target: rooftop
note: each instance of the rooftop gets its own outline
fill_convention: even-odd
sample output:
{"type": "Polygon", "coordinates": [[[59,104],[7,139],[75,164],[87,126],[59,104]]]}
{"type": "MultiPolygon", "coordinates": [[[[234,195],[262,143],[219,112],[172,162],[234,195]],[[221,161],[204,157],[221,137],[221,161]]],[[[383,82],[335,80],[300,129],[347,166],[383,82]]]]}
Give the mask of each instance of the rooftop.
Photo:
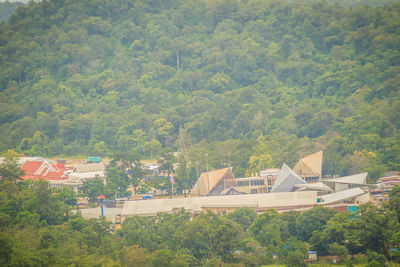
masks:
{"type": "Polygon", "coordinates": [[[313,154],[307,156],[299,160],[299,162],[294,166],[293,171],[301,175],[313,175],[317,176],[321,175],[322,171],[322,165],[323,151],[320,151],[313,154]]]}
{"type": "Polygon", "coordinates": [[[306,182],[301,178],[291,169],[284,163],[282,167],[278,177],[273,186],[271,190],[271,193],[284,192],[292,192],[294,189],[294,185],[297,184],[305,184],[306,182]]]}
{"type": "Polygon", "coordinates": [[[203,172],[198,179],[196,183],[193,187],[191,191],[192,196],[193,195],[197,195],[204,196],[209,194],[217,185],[224,177],[228,180],[233,180],[233,184],[234,182],[233,174],[231,168],[222,168],[224,169],[212,170],[214,171],[203,172]]]}
{"type": "Polygon", "coordinates": [[[160,212],[171,212],[177,208],[183,208],[188,211],[195,212],[201,212],[205,208],[227,208],[250,207],[260,210],[264,210],[270,208],[291,207],[312,205],[316,204],[316,192],[309,191],[307,192],[294,192],[282,193],[260,194],[233,195],[221,196],[196,197],[186,198],[153,199],[147,200],[140,200],[126,201],[123,208],[122,213],[123,216],[131,216],[136,215],[149,216],[153,216],[160,212]]]}
{"type": "Polygon", "coordinates": [[[347,190],[342,191],[326,195],[321,197],[322,202],[319,204],[332,204],[345,201],[351,199],[365,194],[365,193],[361,188],[357,187],[356,188],[352,188],[347,190]]]}

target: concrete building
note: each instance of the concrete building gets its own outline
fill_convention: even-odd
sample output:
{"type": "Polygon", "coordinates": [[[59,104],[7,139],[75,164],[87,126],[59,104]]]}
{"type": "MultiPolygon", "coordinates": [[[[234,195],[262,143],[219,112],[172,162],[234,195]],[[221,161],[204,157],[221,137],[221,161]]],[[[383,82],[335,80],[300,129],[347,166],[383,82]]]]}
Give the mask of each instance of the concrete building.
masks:
{"type": "Polygon", "coordinates": [[[247,194],[239,195],[217,196],[202,197],[180,198],[171,198],[129,201],[125,201],[122,212],[122,217],[127,217],[136,215],[145,216],[154,216],[160,212],[172,213],[174,209],[182,208],[195,214],[205,211],[211,211],[218,214],[225,214],[231,212],[240,207],[246,207],[251,208],[260,213],[270,208],[280,211],[292,210],[310,208],[317,203],[317,192],[292,192],[282,193],[260,194],[247,194]]]}
{"type": "Polygon", "coordinates": [[[266,169],[260,172],[260,176],[247,177],[243,178],[235,178],[236,182],[237,190],[248,194],[267,193],[271,192],[272,187],[279,175],[280,169],[276,168],[266,169]]]}
{"type": "Polygon", "coordinates": [[[371,187],[375,185],[366,184],[367,173],[360,173],[362,174],[357,174],[338,178],[330,179],[323,179],[322,182],[334,190],[334,192],[338,192],[357,187],[371,187]]]}
{"type": "Polygon", "coordinates": [[[98,163],[93,163],[79,164],[74,166],[72,170],[65,172],[63,180],[53,181],[49,181],[49,186],[58,188],[63,186],[67,186],[76,192],[78,192],[78,189],[83,185],[84,181],[91,180],[89,179],[99,178],[103,180],[103,183],[106,183],[106,168],[103,162],[98,163]]]}

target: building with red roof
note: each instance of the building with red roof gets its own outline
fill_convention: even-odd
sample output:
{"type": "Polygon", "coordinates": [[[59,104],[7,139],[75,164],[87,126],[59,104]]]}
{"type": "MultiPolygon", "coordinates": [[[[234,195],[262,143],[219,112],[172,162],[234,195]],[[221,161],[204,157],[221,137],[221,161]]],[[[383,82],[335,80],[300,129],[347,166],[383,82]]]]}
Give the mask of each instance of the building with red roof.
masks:
{"type": "Polygon", "coordinates": [[[64,175],[66,170],[65,168],[65,164],[57,164],[46,160],[42,161],[27,161],[22,165],[21,170],[26,171],[22,179],[25,180],[29,179],[33,180],[37,180],[41,178],[47,180],[64,180],[69,179],[64,175]]]}

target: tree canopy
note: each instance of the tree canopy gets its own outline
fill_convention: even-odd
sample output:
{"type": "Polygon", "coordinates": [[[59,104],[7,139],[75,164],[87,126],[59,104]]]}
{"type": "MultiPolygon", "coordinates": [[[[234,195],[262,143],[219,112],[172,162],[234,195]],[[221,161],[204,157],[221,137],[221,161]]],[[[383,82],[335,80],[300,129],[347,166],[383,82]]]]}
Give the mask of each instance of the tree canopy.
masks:
{"type": "Polygon", "coordinates": [[[212,2],[204,0],[142,1],[74,1],[32,1],[16,10],[7,23],[0,23],[0,151],[14,149],[23,154],[44,156],[85,154],[108,155],[118,151],[139,153],[146,158],[158,158],[166,147],[176,150],[184,143],[189,163],[199,161],[190,156],[200,148],[209,152],[211,169],[232,165],[239,176],[256,171],[261,167],[278,167],[284,162],[294,164],[301,156],[325,148],[324,173],[344,175],[367,170],[373,179],[380,176],[384,170],[399,169],[400,144],[398,139],[399,113],[399,4],[380,6],[357,5],[350,9],[325,2],[266,0],[237,1],[229,0],[212,2]]]}

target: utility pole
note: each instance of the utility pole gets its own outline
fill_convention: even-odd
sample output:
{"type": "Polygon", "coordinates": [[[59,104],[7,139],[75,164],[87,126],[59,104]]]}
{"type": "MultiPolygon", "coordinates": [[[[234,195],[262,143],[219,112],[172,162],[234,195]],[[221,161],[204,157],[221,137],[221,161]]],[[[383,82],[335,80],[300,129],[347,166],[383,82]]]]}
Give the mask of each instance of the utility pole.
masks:
{"type": "Polygon", "coordinates": [[[207,193],[208,191],[207,195],[209,192],[209,179],[208,164],[208,155],[207,153],[205,154],[206,160],[206,164],[207,178],[207,193]]]}
{"type": "Polygon", "coordinates": [[[196,168],[197,180],[198,188],[199,198],[201,196],[200,193],[200,183],[199,179],[198,166],[199,162],[196,161],[195,164],[196,164],[196,168]]]}
{"type": "Polygon", "coordinates": [[[177,67],[178,71],[180,67],[179,58],[179,54],[177,50],[176,52],[177,63],[177,67]]]}

